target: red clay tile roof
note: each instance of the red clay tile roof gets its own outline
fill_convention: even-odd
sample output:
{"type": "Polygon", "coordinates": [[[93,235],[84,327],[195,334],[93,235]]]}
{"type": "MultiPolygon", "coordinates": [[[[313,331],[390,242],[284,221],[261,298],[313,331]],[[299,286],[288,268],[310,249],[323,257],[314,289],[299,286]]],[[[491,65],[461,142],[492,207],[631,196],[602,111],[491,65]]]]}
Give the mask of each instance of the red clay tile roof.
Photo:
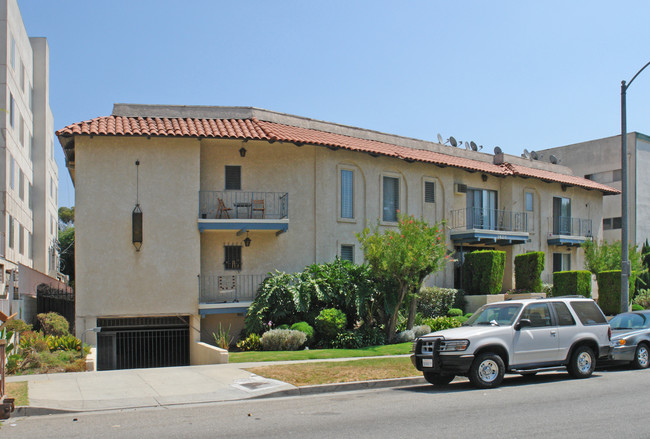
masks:
{"type": "Polygon", "coordinates": [[[58,137],[71,137],[75,135],[106,135],[229,138],[278,141],[327,146],[421,162],[434,164],[440,166],[448,166],[502,176],[512,176],[529,177],[602,191],[607,194],[618,194],[618,190],[583,178],[507,163],[500,165],[437,152],[406,147],[378,141],[364,139],[312,129],[296,127],[252,118],[248,119],[210,119],[106,116],[70,125],[56,132],[58,137]]]}

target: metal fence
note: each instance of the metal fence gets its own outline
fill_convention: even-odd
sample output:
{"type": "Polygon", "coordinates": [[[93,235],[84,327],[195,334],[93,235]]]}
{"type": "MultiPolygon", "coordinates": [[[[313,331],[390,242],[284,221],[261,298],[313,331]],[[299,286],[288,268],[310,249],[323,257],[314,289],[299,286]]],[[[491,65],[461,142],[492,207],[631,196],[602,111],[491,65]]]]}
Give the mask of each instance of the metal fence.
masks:
{"type": "Polygon", "coordinates": [[[199,295],[200,303],[224,303],[246,301],[252,301],[256,296],[258,287],[266,277],[266,275],[201,275],[199,285],[200,290],[199,295]]]}
{"type": "Polygon", "coordinates": [[[288,193],[284,192],[253,192],[231,191],[199,191],[199,218],[204,219],[281,219],[288,218],[288,193]]]}
{"type": "Polygon", "coordinates": [[[450,229],[476,229],[502,231],[521,232],[529,232],[528,227],[528,216],[526,212],[518,212],[505,210],[478,208],[477,207],[454,210],[450,212],[450,229]]]}
{"type": "Polygon", "coordinates": [[[570,217],[555,216],[549,218],[552,232],[553,235],[561,235],[574,236],[593,237],[592,220],[590,219],[570,217]]]}

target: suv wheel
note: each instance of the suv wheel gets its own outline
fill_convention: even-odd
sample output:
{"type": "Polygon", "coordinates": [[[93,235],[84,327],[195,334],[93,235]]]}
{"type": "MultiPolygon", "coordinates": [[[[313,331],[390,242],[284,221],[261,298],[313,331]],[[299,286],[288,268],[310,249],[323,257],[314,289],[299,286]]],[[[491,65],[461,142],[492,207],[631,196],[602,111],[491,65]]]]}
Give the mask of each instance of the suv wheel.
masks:
{"type": "Polygon", "coordinates": [[[575,378],[586,378],[592,375],[595,368],[595,356],[593,351],[590,347],[582,345],[575,349],[571,356],[571,358],[567,368],[570,375],[575,378]]]}
{"type": "Polygon", "coordinates": [[[640,343],[637,347],[634,359],[632,363],[633,367],[637,369],[644,369],[650,367],[650,354],[648,349],[648,345],[645,343],[640,343]]]}
{"type": "Polygon", "coordinates": [[[468,377],[470,381],[475,387],[482,388],[494,388],[499,386],[503,380],[505,372],[505,366],[503,360],[499,355],[489,352],[482,354],[475,358],[470,368],[468,377]]]}
{"type": "Polygon", "coordinates": [[[449,384],[455,377],[454,375],[444,374],[429,372],[424,372],[424,377],[426,381],[435,386],[443,386],[449,384]]]}

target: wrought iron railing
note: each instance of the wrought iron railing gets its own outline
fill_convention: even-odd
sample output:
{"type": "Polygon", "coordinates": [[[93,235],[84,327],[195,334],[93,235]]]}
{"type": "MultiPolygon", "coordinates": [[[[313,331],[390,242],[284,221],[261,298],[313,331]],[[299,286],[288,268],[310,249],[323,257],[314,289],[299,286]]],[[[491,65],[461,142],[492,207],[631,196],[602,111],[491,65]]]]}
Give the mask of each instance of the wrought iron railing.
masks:
{"type": "Polygon", "coordinates": [[[267,276],[265,275],[242,275],[216,274],[214,275],[201,275],[199,278],[199,302],[204,304],[207,303],[223,303],[252,301],[256,296],[258,287],[267,276]]]}
{"type": "Polygon", "coordinates": [[[478,208],[466,208],[451,211],[449,221],[450,229],[476,229],[502,231],[523,232],[529,232],[528,227],[528,214],[525,212],[517,212],[505,210],[478,208]]]}
{"type": "Polygon", "coordinates": [[[284,192],[254,192],[232,191],[199,191],[199,218],[204,219],[281,219],[288,218],[288,193],[284,192]]]}
{"type": "Polygon", "coordinates": [[[590,219],[570,217],[555,216],[549,218],[549,229],[552,235],[561,235],[574,236],[593,237],[592,220],[590,219]]]}

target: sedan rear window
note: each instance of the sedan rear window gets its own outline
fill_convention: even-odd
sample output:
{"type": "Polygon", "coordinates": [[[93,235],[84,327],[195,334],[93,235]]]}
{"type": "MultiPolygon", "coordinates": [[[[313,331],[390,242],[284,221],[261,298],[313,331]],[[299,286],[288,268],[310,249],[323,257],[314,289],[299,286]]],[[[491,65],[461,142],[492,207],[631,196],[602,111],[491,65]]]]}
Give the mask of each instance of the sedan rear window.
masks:
{"type": "Polygon", "coordinates": [[[607,324],[607,321],[603,313],[593,301],[573,301],[569,303],[584,326],[585,325],[607,324]]]}

